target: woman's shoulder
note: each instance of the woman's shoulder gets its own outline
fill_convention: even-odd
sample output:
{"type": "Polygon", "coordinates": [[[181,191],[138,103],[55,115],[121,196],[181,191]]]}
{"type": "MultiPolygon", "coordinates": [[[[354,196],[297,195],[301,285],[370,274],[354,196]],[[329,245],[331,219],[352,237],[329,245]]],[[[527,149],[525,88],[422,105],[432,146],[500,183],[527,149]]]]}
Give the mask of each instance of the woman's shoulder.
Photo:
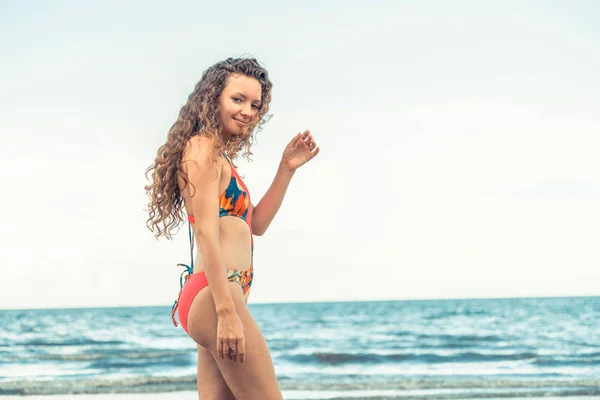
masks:
{"type": "Polygon", "coordinates": [[[184,158],[188,157],[195,158],[201,155],[210,156],[214,159],[218,158],[218,156],[221,156],[216,148],[212,139],[195,135],[188,140],[184,148],[183,154],[184,158]]]}
{"type": "Polygon", "coordinates": [[[213,142],[210,138],[195,135],[188,140],[183,150],[182,159],[183,162],[189,161],[193,161],[197,164],[208,166],[215,164],[219,167],[224,160],[223,156],[218,151],[213,142]]]}
{"type": "Polygon", "coordinates": [[[214,147],[213,141],[209,138],[197,135],[195,135],[188,139],[185,145],[184,152],[197,151],[209,151],[211,147],[214,147]]]}

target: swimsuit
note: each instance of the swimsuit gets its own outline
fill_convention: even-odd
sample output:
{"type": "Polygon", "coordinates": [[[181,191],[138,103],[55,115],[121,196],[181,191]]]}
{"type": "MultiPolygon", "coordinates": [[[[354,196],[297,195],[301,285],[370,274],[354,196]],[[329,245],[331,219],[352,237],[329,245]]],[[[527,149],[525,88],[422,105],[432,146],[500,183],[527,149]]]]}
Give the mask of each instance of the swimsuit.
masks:
{"type": "MultiPolygon", "coordinates": [[[[223,153],[231,168],[231,181],[219,198],[219,217],[233,216],[241,218],[248,224],[251,240],[251,260],[250,267],[245,270],[226,270],[228,281],[240,284],[246,303],[248,299],[249,293],[253,278],[253,250],[254,246],[252,232],[251,221],[252,213],[248,212],[251,204],[249,192],[227,155],[223,153]]],[[[194,216],[188,214],[188,222],[191,257],[191,262],[189,266],[185,264],[176,264],[185,268],[180,278],[180,291],[177,299],[173,305],[171,314],[174,325],[178,326],[175,316],[177,309],[179,320],[184,330],[189,334],[187,327],[187,320],[190,306],[197,293],[209,284],[204,271],[193,273],[193,260],[194,238],[191,224],[196,222],[194,216]]]]}

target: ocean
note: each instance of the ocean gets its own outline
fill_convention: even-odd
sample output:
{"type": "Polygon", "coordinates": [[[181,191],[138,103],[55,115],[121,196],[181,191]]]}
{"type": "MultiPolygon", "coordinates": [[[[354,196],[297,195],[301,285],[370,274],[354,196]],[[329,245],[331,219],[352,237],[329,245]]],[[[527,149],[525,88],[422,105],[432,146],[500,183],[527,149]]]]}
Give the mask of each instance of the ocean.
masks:
{"type": "MultiPolygon", "coordinates": [[[[286,399],[471,399],[512,397],[575,396],[600,396],[600,297],[487,299],[275,304],[249,304],[250,308],[268,342],[282,391],[286,399]]],[[[196,351],[194,342],[171,323],[170,305],[155,307],[22,310],[0,310],[0,395],[39,395],[101,393],[151,393],[195,390],[196,351]]]]}

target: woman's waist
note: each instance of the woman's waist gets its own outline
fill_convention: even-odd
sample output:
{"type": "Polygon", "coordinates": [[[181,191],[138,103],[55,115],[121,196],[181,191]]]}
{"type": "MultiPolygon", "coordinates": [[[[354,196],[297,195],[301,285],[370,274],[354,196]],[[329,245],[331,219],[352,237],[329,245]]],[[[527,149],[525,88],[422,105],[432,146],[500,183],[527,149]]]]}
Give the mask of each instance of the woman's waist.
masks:
{"type": "MultiPolygon", "coordinates": [[[[221,240],[220,252],[225,262],[225,268],[228,269],[243,270],[247,269],[252,265],[253,253],[253,246],[249,243],[241,243],[221,240]]],[[[198,246],[195,256],[194,270],[199,269],[204,270],[206,265],[211,262],[218,262],[204,252],[201,246],[198,246]]],[[[220,255],[216,256],[220,259],[220,255]]]]}

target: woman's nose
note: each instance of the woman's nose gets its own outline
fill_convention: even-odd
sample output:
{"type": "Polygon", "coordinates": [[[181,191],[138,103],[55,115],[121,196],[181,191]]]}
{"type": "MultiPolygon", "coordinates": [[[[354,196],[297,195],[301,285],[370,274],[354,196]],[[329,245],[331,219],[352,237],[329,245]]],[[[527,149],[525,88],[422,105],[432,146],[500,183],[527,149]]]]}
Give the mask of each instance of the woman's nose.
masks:
{"type": "Polygon", "coordinates": [[[245,105],[242,107],[241,114],[248,117],[251,116],[252,111],[251,106],[252,105],[246,106],[245,105]]]}

